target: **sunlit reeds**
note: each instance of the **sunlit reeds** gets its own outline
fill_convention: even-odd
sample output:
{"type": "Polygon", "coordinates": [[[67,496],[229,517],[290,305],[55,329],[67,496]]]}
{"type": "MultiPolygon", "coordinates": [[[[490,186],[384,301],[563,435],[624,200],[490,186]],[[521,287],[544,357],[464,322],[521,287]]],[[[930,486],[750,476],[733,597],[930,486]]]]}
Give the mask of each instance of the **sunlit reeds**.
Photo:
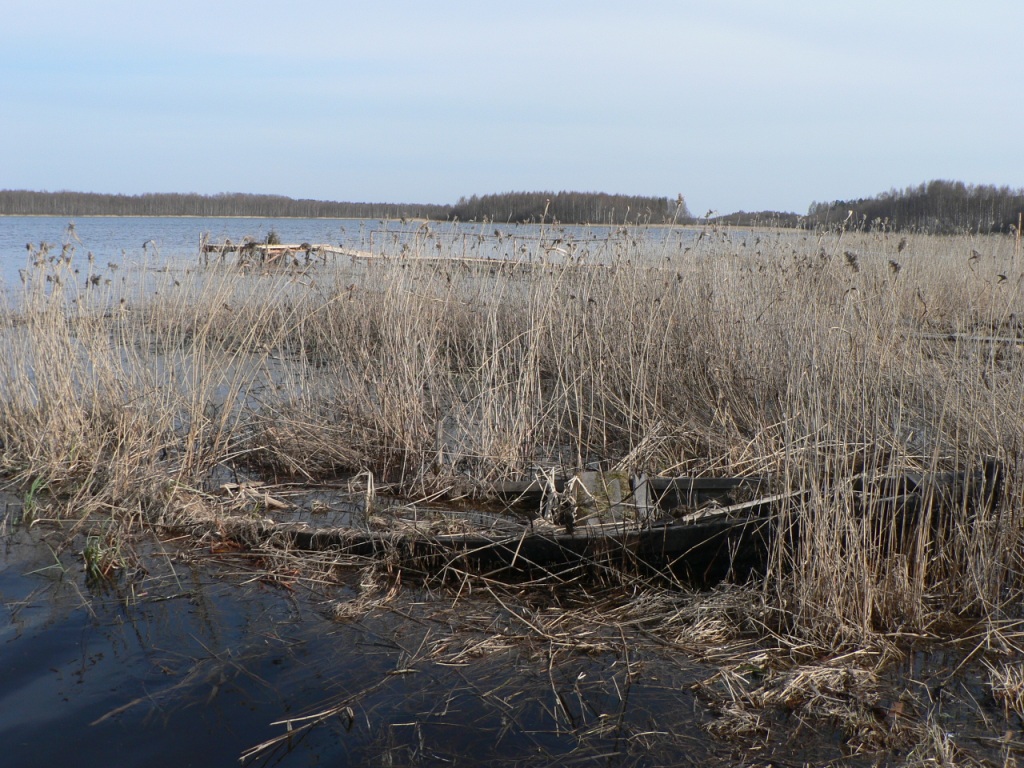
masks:
{"type": "Polygon", "coordinates": [[[963,615],[998,617],[1020,592],[1021,510],[962,502],[940,526],[925,516],[898,532],[884,500],[864,500],[856,480],[913,471],[976,471],[987,456],[1005,462],[1008,498],[1018,494],[1024,406],[1021,351],[1022,273],[1010,239],[849,233],[749,232],[620,229],[596,239],[551,227],[537,240],[517,244],[515,269],[473,252],[473,238],[447,239],[425,227],[411,240],[377,243],[373,257],[280,268],[115,271],[84,261],[71,244],[61,253],[32,251],[21,292],[4,309],[0,409],[3,471],[26,488],[45,489],[55,511],[67,516],[104,514],[128,526],[195,515],[211,473],[235,473],[270,481],[312,482],[364,473],[403,496],[487,496],[495,481],[553,468],[569,473],[591,466],[671,474],[766,475],[779,487],[807,490],[808,503],[792,510],[793,534],[780,537],[761,595],[783,630],[839,645],[879,632],[917,631],[963,615]]]}

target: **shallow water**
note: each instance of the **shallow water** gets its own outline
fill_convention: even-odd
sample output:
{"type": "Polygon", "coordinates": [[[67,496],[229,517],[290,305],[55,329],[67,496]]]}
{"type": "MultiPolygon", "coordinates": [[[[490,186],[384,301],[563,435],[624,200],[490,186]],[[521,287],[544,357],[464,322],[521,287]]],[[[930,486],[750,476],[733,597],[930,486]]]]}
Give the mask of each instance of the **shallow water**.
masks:
{"type": "Polygon", "coordinates": [[[5,672],[0,698],[0,723],[6,765],[106,765],[115,754],[119,765],[225,765],[236,761],[242,749],[271,735],[269,724],[300,702],[316,701],[323,696],[319,665],[310,669],[310,659],[333,653],[332,626],[309,606],[273,593],[259,584],[241,585],[215,579],[202,568],[175,566],[174,573],[144,580],[144,594],[114,589],[88,589],[80,564],[66,554],[55,560],[45,536],[16,530],[5,543],[0,574],[0,598],[6,610],[0,628],[0,666],[5,672]]]}
{"type": "MultiPolygon", "coordinates": [[[[235,765],[244,754],[248,765],[496,765],[719,766],[757,763],[870,765],[903,763],[909,754],[852,754],[836,724],[777,707],[758,714],[768,734],[763,742],[713,738],[706,729],[721,716],[707,686],[718,670],[630,624],[582,624],[559,636],[560,605],[588,608],[591,597],[579,589],[496,594],[486,589],[406,584],[393,599],[359,608],[366,591],[366,571],[336,567],[331,585],[279,570],[275,579],[259,556],[225,546],[215,552],[149,538],[133,543],[140,556],[109,584],[90,584],[82,561],[84,535],[72,536],[46,523],[19,523],[21,503],[0,495],[0,729],[4,765],[149,766],[235,765]],[[537,634],[534,621],[555,634],[537,634]]],[[[907,690],[913,695],[903,714],[929,717],[958,748],[983,761],[1024,754],[1007,735],[1020,727],[1019,717],[1004,718],[1001,706],[990,700],[980,663],[960,667],[967,650],[948,646],[915,650],[894,666],[875,705],[880,719],[890,718],[907,690]]],[[[625,590],[611,600],[630,600],[625,590]]]]}
{"type": "MultiPolygon", "coordinates": [[[[87,585],[80,556],[72,548],[61,551],[62,537],[39,524],[31,529],[9,523],[0,552],[0,670],[0,726],[6,765],[109,765],[114,755],[118,765],[229,765],[251,747],[285,732],[273,722],[344,703],[351,708],[257,757],[254,764],[288,765],[451,762],[455,764],[557,762],[576,756],[604,754],[613,763],[673,764],[694,748],[709,756],[716,747],[700,729],[690,686],[709,670],[682,658],[634,658],[628,664],[655,664],[649,673],[629,678],[626,661],[618,652],[571,653],[554,660],[516,646],[447,664],[437,650],[468,640],[435,618],[429,593],[346,623],[330,619],[327,595],[265,584],[243,559],[183,557],[172,545],[147,544],[146,573],[104,588],[87,585]]],[[[494,604],[466,601],[467,623],[494,621],[494,604]]],[[[332,600],[351,598],[356,592],[343,586],[332,591],[332,600]]]]}

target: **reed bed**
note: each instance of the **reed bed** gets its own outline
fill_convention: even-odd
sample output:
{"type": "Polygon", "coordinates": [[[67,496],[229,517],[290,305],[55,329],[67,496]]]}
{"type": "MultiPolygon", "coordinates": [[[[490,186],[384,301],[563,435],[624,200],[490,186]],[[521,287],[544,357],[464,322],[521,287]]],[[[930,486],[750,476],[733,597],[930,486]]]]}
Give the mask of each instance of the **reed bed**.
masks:
{"type": "Polygon", "coordinates": [[[404,498],[487,498],[495,482],[553,468],[568,473],[594,467],[673,474],[770,476],[779,488],[807,490],[809,501],[793,511],[794,535],[779,537],[769,573],[756,589],[777,631],[839,649],[885,633],[934,632],[968,618],[1000,622],[1018,610],[1021,582],[1020,445],[1024,426],[1022,269],[1009,238],[902,236],[881,232],[797,233],[619,229],[597,239],[550,227],[509,255],[516,265],[475,256],[465,238],[448,240],[424,226],[415,237],[378,243],[374,258],[269,268],[142,268],[131,275],[85,261],[70,241],[60,253],[38,248],[0,319],[6,366],[0,372],[0,437],[3,474],[49,514],[75,520],[104,518],[114,533],[199,517],[215,523],[224,510],[209,492],[211,479],[230,475],[271,482],[314,483],[362,474],[404,498]],[[909,533],[864,510],[856,480],[906,471],[976,471],[987,456],[1006,466],[1006,502],[993,509],[962,503],[939,528],[924,519],[909,533]]]}

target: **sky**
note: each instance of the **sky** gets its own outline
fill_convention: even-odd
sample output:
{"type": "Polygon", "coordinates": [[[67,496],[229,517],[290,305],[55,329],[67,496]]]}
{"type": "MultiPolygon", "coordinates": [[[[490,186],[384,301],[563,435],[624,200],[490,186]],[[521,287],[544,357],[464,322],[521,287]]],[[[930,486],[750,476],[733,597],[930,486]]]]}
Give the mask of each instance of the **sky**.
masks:
{"type": "Polygon", "coordinates": [[[672,197],[683,194],[692,213],[773,210],[805,212],[811,202],[865,197],[937,178],[1024,188],[1024,3],[1019,0],[845,0],[701,0],[519,2],[291,0],[2,0],[0,27],[0,188],[138,194],[150,192],[263,193],[337,201],[453,203],[461,196],[512,191],[569,190],[672,197]]]}

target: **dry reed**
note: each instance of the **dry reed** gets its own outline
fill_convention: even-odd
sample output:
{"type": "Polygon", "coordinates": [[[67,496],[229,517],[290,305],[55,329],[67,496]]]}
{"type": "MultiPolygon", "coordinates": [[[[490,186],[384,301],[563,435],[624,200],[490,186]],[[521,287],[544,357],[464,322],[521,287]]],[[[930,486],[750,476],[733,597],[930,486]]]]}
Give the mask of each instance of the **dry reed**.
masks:
{"type": "Polygon", "coordinates": [[[620,229],[597,240],[548,227],[513,268],[465,253],[466,245],[424,228],[411,240],[381,243],[373,260],[243,272],[224,265],[126,276],[89,265],[86,276],[71,244],[61,253],[35,252],[21,292],[2,313],[6,368],[0,372],[0,436],[3,472],[22,487],[38,489],[66,517],[106,516],[126,528],[177,521],[217,505],[200,491],[224,470],[268,481],[320,481],[365,472],[406,496],[486,494],[494,482],[546,467],[568,472],[596,466],[660,473],[771,475],[778,486],[808,491],[792,537],[781,537],[760,596],[775,618],[775,629],[839,648],[879,633],[926,631],[965,615],[999,620],[1019,604],[1022,520],[1019,507],[960,503],[941,527],[922,517],[899,532],[883,500],[864,500],[857,479],[919,471],[974,471],[990,455],[1006,465],[1008,498],[1018,495],[1024,407],[1020,345],[1023,273],[1008,238],[893,236],[886,233],[702,232],[620,229]]]}

